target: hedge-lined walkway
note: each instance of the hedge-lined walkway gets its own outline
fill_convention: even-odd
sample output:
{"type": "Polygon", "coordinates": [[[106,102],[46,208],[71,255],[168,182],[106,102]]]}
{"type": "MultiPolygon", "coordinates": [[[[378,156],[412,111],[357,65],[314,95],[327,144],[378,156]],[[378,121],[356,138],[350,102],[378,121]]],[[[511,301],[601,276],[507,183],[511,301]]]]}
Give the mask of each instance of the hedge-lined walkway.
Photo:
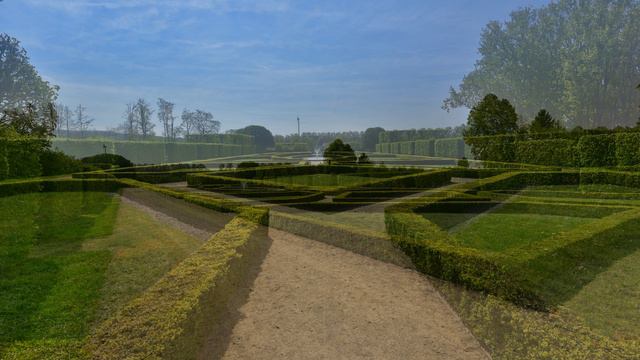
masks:
{"type": "MultiPolygon", "coordinates": [[[[240,308],[241,318],[232,331],[223,359],[275,359],[280,358],[303,359],[488,359],[489,357],[453,311],[425,277],[416,272],[375,260],[318,242],[273,229],[268,230],[273,241],[246,303],[240,308]]],[[[210,344],[215,348],[221,344],[210,344]]]]}

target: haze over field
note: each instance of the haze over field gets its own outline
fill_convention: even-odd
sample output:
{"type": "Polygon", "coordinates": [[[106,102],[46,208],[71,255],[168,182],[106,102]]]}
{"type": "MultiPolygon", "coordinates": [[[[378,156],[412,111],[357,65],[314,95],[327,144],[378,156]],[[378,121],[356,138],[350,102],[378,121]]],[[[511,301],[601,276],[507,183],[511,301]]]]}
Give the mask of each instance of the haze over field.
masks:
{"type": "Polygon", "coordinates": [[[490,20],[507,21],[510,12],[525,6],[539,7],[550,2],[539,0],[498,0],[490,3],[471,1],[369,1],[365,2],[235,1],[59,0],[0,1],[0,30],[20,40],[40,74],[46,79],[60,86],[59,101],[72,106],[83,104],[95,121],[92,125],[98,129],[112,128],[121,123],[126,104],[140,97],[154,102],[159,96],[175,102],[176,110],[201,108],[211,112],[221,122],[223,131],[253,124],[265,125],[275,133],[286,134],[296,132],[296,116],[301,117],[303,131],[363,130],[373,125],[389,129],[455,126],[466,122],[467,109],[461,108],[448,113],[440,108],[450,86],[457,86],[474,67],[482,30],[490,20]]]}

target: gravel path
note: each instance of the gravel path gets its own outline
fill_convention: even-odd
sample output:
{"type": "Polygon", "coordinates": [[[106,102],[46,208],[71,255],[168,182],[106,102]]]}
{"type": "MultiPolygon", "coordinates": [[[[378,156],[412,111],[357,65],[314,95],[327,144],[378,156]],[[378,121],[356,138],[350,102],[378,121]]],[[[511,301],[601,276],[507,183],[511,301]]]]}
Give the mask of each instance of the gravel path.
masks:
{"type": "Polygon", "coordinates": [[[245,304],[240,309],[240,319],[233,328],[223,359],[489,359],[488,355],[426,278],[415,272],[375,260],[318,242],[273,229],[268,230],[273,241],[245,304]]]}

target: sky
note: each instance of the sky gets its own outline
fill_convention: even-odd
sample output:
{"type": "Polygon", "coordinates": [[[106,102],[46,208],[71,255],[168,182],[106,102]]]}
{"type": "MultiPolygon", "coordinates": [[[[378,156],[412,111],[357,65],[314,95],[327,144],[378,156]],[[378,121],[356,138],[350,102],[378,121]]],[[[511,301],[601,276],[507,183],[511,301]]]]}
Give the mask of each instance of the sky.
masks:
{"type": "Polygon", "coordinates": [[[111,129],[121,122],[126,104],[142,97],[154,104],[159,96],[175,103],[178,116],[184,108],[209,110],[220,123],[223,131],[252,124],[263,125],[279,135],[297,132],[296,118],[300,116],[302,132],[362,130],[376,126],[393,129],[455,126],[466,122],[467,108],[446,113],[441,107],[450,86],[457,86],[474,65],[482,29],[491,20],[505,21],[511,12],[525,6],[539,7],[550,2],[541,0],[449,1],[415,0],[336,0],[314,1],[267,0],[0,0],[0,30],[20,40],[35,66],[44,78],[60,86],[59,101],[72,107],[82,104],[93,119],[95,129],[111,129]]]}

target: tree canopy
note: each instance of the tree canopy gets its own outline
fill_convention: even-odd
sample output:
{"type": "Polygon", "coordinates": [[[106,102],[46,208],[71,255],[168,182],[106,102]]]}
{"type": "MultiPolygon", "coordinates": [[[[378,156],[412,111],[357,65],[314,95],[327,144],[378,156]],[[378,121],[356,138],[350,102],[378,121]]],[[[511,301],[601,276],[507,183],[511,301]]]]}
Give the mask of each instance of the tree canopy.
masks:
{"type": "Polygon", "coordinates": [[[269,130],[262,126],[256,125],[251,125],[244,128],[236,130],[235,132],[241,134],[250,135],[254,137],[254,142],[256,146],[256,151],[262,152],[266,150],[275,146],[274,138],[272,134],[269,130]]]}
{"type": "Polygon", "coordinates": [[[385,131],[382,127],[374,127],[366,129],[362,137],[362,146],[363,150],[370,151],[375,151],[375,147],[379,140],[379,134],[385,131]]]}
{"type": "Polygon", "coordinates": [[[356,162],[357,159],[354,151],[350,145],[345,143],[340,139],[335,139],[324,151],[323,156],[332,163],[352,164],[356,162]]]}
{"type": "Polygon", "coordinates": [[[552,117],[550,113],[543,109],[538,112],[538,113],[534,119],[529,126],[529,133],[535,133],[554,132],[562,130],[563,128],[559,122],[559,121],[552,117]]]}
{"type": "Polygon", "coordinates": [[[58,118],[54,102],[57,96],[58,87],[52,85],[48,82],[43,80],[30,62],[26,52],[18,40],[4,33],[0,33],[0,131],[4,137],[13,134],[39,136],[44,137],[53,135],[58,118]]]}
{"type": "Polygon", "coordinates": [[[487,92],[509,98],[522,116],[526,119],[532,119],[540,107],[558,115],[567,127],[627,126],[635,124],[637,103],[640,98],[638,92],[633,90],[640,80],[640,1],[636,0],[588,0],[584,1],[560,0],[538,9],[526,8],[513,12],[509,20],[504,23],[494,21],[489,23],[483,31],[479,51],[481,57],[476,63],[474,70],[465,76],[458,89],[451,88],[449,98],[444,101],[444,109],[450,109],[464,106],[471,109],[487,92]]]}
{"type": "Polygon", "coordinates": [[[25,110],[27,105],[30,104],[36,109],[40,109],[55,102],[57,95],[58,87],[53,85],[42,79],[32,64],[30,64],[26,51],[20,44],[18,40],[4,33],[0,33],[0,110],[17,109],[25,110]]]}

